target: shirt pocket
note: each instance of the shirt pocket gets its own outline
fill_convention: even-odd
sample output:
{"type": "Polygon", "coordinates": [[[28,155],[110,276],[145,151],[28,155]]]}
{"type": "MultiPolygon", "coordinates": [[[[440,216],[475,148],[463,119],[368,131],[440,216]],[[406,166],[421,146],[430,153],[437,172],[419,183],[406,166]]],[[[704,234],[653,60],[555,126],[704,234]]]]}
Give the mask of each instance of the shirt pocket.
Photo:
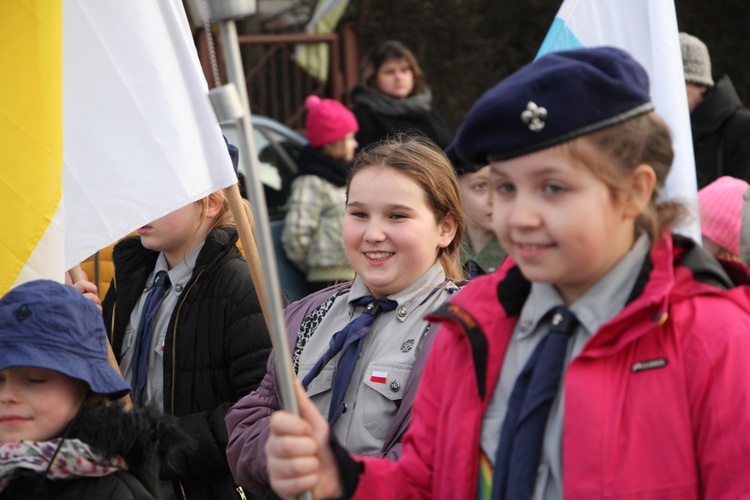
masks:
{"type": "Polygon", "coordinates": [[[163,360],[165,347],[166,331],[160,337],[158,342],[153,350],[156,356],[156,359],[160,359],[163,360]]]}
{"type": "MultiPolygon", "coordinates": [[[[327,404],[324,410],[319,403],[321,398],[331,391],[333,382],[333,378],[335,365],[328,364],[328,366],[324,367],[318,375],[310,383],[306,390],[307,396],[314,402],[321,412],[327,412],[328,409],[327,404]]],[[[313,366],[311,365],[300,365],[300,373],[309,373],[313,366]]],[[[300,377],[300,382],[303,378],[305,377],[300,377]]]]}
{"type": "Polygon", "coordinates": [[[365,395],[363,420],[365,428],[376,439],[381,440],[385,438],[402,400],[405,385],[411,371],[412,366],[407,364],[394,362],[381,362],[371,362],[364,374],[365,395]]]}

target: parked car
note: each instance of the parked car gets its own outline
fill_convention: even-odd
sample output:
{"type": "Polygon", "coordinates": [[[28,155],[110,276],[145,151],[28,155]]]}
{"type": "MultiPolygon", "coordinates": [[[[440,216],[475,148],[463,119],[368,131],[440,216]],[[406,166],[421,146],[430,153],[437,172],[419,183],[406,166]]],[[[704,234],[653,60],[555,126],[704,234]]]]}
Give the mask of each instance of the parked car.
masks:
{"type": "MultiPolygon", "coordinates": [[[[277,121],[263,116],[253,115],[252,119],[256,149],[258,153],[261,178],[263,184],[280,284],[291,302],[304,296],[306,292],[306,283],[305,276],[286,256],[281,245],[281,235],[287,210],[292,181],[297,171],[296,159],[301,148],[307,144],[307,140],[301,135],[277,121]]],[[[98,252],[81,264],[89,279],[97,285],[101,298],[105,296],[113,276],[112,246],[98,252]]],[[[233,124],[222,124],[221,128],[230,143],[237,144],[237,132],[233,124]]],[[[246,160],[240,157],[238,171],[243,178],[247,171],[246,160]]],[[[244,182],[240,182],[241,192],[244,192],[244,182]]]]}
{"type": "MultiPolygon", "coordinates": [[[[281,286],[291,302],[305,296],[306,290],[305,275],[287,258],[281,244],[281,236],[288,207],[288,199],[291,193],[291,185],[297,170],[297,160],[300,149],[307,144],[307,140],[301,135],[278,121],[263,116],[253,115],[252,119],[254,140],[259,162],[260,177],[263,185],[277,267],[281,286]]],[[[237,131],[234,123],[225,123],[220,126],[229,143],[238,144],[237,131]]],[[[244,181],[247,171],[247,160],[240,155],[238,169],[240,176],[241,191],[244,195],[244,181]]]]}

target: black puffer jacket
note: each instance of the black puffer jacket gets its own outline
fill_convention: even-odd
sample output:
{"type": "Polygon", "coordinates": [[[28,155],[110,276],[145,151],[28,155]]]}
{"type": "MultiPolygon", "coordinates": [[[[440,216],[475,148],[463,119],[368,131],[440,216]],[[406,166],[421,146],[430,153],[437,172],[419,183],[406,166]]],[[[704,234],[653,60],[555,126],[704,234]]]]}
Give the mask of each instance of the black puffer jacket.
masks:
{"type": "MultiPolygon", "coordinates": [[[[180,426],[197,441],[196,453],[185,457],[185,474],[174,479],[177,498],[217,500],[239,498],[226,460],[225,449],[228,440],[224,416],[233,403],[256,388],[265,374],[265,365],[271,349],[271,342],[254,286],[245,261],[236,247],[237,235],[235,228],[223,227],[210,232],[198,256],[192,277],[186,285],[170,320],[164,345],[163,372],[164,412],[180,417],[180,426]]],[[[126,328],[135,305],[155,264],[159,252],[144,249],[137,236],[123,241],[114,248],[115,277],[103,304],[105,320],[115,354],[120,357],[126,328]]]]}
{"type": "Polygon", "coordinates": [[[124,458],[130,469],[101,477],[84,477],[66,480],[50,480],[31,472],[12,480],[6,489],[0,493],[0,500],[151,500],[160,498],[158,476],[160,468],[176,473],[180,461],[178,457],[191,447],[191,441],[177,426],[175,420],[152,409],[138,409],[128,412],[123,411],[120,405],[114,404],[107,406],[85,406],[78,419],[68,434],[69,439],[79,439],[93,447],[107,458],[118,455],[124,458]]]}
{"type": "Polygon", "coordinates": [[[704,101],[691,112],[691,121],[698,187],[701,188],[724,175],[735,177],[750,182],[750,111],[743,106],[728,76],[725,75],[718,79],[715,86],[711,88],[704,101]]]}

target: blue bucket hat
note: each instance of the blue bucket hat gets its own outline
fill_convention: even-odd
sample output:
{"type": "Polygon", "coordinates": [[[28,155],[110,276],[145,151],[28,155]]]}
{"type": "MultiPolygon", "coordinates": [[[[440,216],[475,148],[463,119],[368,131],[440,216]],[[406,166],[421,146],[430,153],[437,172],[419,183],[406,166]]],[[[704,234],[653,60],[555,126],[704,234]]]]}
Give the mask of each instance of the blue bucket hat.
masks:
{"type": "Polygon", "coordinates": [[[649,78],[643,67],[625,51],[612,47],[598,47],[550,53],[525,66],[490,89],[472,106],[458,132],[455,143],[458,155],[471,163],[482,165],[531,153],[622,122],[653,110],[649,94],[649,78]]]}
{"type": "Polygon", "coordinates": [[[109,365],[106,333],[102,317],[95,305],[72,286],[63,285],[49,280],[35,280],[15,287],[0,299],[0,371],[11,367],[28,366],[53,370],[86,382],[94,393],[116,398],[123,396],[130,391],[129,384],[109,365]]]}

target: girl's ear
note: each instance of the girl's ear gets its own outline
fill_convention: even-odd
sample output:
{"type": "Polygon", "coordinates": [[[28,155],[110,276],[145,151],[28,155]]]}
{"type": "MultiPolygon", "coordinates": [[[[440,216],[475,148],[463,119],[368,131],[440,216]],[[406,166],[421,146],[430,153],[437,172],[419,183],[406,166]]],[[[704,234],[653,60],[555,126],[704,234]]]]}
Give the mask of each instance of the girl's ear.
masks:
{"type": "Polygon", "coordinates": [[[438,248],[444,248],[448,247],[455,237],[458,225],[458,224],[455,218],[452,214],[450,214],[444,218],[444,219],[439,225],[440,233],[438,243],[438,248]]]}
{"type": "Polygon", "coordinates": [[[638,164],[628,178],[629,187],[625,200],[625,214],[635,219],[645,210],[651,199],[656,183],[656,175],[653,167],[647,164],[638,164]]]}
{"type": "Polygon", "coordinates": [[[207,218],[213,218],[217,216],[222,208],[224,200],[223,193],[215,193],[208,196],[208,201],[205,214],[207,218]]]}

